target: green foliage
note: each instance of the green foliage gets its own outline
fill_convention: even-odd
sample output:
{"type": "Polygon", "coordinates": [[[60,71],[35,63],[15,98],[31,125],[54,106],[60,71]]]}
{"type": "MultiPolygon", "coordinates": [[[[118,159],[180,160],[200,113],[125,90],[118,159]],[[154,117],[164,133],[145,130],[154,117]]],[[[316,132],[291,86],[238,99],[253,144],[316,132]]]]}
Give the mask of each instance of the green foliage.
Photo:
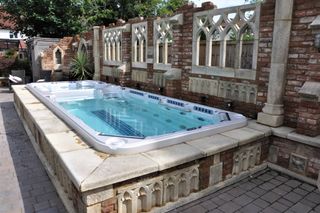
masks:
{"type": "Polygon", "coordinates": [[[4,18],[12,21],[16,23],[15,30],[20,31],[29,36],[56,37],[62,37],[68,35],[73,35],[78,33],[83,30],[82,19],[82,7],[81,0],[9,0],[0,0],[1,10],[5,11],[11,16],[7,15],[4,18]]]}
{"type": "Polygon", "coordinates": [[[245,41],[253,41],[254,39],[254,35],[251,33],[245,33],[244,35],[243,33],[243,37],[242,40],[245,41]]]}
{"type": "Polygon", "coordinates": [[[83,12],[86,19],[86,25],[89,26],[97,25],[106,24],[114,22],[118,19],[128,20],[129,18],[133,18],[139,16],[148,17],[158,15],[158,16],[169,15],[173,13],[177,9],[187,3],[188,3],[188,0],[84,0],[83,12]]]}
{"type": "Polygon", "coordinates": [[[60,37],[74,35],[84,31],[95,25],[106,25],[114,22],[118,19],[122,19],[127,20],[134,17],[141,16],[147,17],[157,15],[161,16],[172,14],[175,10],[188,2],[188,0],[53,0],[0,0],[1,10],[6,11],[10,15],[5,15],[4,19],[12,20],[16,25],[16,29],[29,36],[54,37],[60,37]]]}
{"type": "Polygon", "coordinates": [[[89,62],[88,58],[86,54],[80,51],[72,61],[71,64],[71,75],[78,80],[81,80],[92,79],[93,74],[92,71],[93,71],[92,66],[89,62]]]}
{"type": "Polygon", "coordinates": [[[166,0],[168,1],[162,0],[148,0],[144,1],[140,1],[141,3],[135,5],[135,9],[136,9],[139,16],[149,17],[152,16],[159,16],[172,15],[174,11],[175,11],[180,7],[188,3],[190,1],[186,0],[166,0]]]}
{"type": "Polygon", "coordinates": [[[16,58],[17,54],[17,51],[14,49],[9,49],[5,51],[5,53],[4,57],[7,58],[11,59],[16,58]]]}

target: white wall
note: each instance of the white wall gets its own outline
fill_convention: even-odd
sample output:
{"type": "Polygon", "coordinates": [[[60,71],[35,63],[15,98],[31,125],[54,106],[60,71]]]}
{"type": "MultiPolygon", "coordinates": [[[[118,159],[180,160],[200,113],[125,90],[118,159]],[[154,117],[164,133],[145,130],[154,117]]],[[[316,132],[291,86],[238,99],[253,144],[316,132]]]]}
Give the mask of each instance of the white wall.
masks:
{"type": "Polygon", "coordinates": [[[10,30],[6,29],[0,29],[0,39],[22,39],[27,38],[19,32],[18,31],[17,38],[13,37],[14,38],[10,38],[10,30]]]}
{"type": "Polygon", "coordinates": [[[10,30],[0,29],[0,39],[9,39],[10,37],[10,30]]]}

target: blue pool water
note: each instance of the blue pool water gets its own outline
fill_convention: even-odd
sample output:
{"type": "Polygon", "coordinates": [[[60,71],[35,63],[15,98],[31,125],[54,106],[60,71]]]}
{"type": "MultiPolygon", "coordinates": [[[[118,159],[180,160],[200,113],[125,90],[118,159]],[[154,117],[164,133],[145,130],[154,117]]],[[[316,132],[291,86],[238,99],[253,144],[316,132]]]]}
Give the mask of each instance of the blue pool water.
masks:
{"type": "Polygon", "coordinates": [[[164,105],[143,100],[128,96],[124,97],[95,99],[88,99],[73,101],[67,101],[59,102],[59,104],[69,112],[79,118],[85,123],[96,131],[101,133],[101,135],[106,135],[128,137],[143,138],[149,136],[155,136],[185,130],[189,130],[199,128],[203,126],[219,123],[219,119],[213,115],[206,115],[201,113],[197,113],[185,111],[164,105]]]}
{"type": "Polygon", "coordinates": [[[243,115],[177,99],[156,94],[141,91],[130,88],[113,85],[98,81],[78,81],[76,82],[56,82],[34,83],[28,84],[27,88],[53,112],[68,125],[78,135],[87,143],[100,151],[112,154],[132,154],[144,152],[210,136],[247,125],[247,120],[243,115]]]}

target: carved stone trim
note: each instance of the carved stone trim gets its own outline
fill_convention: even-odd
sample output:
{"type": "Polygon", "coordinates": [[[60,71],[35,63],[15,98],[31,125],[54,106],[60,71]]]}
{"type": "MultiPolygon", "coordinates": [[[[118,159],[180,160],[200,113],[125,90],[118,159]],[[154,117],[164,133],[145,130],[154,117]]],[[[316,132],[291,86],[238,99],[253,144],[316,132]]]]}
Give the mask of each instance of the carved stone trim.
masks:
{"type": "Polygon", "coordinates": [[[303,174],[305,174],[306,169],[308,160],[307,157],[306,157],[293,153],[292,152],[290,156],[289,169],[297,172],[303,174]]]}
{"type": "Polygon", "coordinates": [[[127,28],[123,26],[121,27],[111,28],[103,30],[102,34],[103,36],[103,58],[104,63],[108,65],[115,65],[113,64],[114,62],[121,63],[122,61],[122,32],[127,28]]]}
{"type": "Polygon", "coordinates": [[[143,64],[145,69],[146,67],[146,63],[148,44],[147,46],[148,36],[147,38],[148,33],[148,29],[147,22],[142,22],[138,23],[132,24],[132,67],[141,67],[143,64]]]}
{"type": "Polygon", "coordinates": [[[241,83],[237,83],[226,81],[208,79],[204,79],[200,78],[190,77],[189,80],[189,91],[199,93],[211,95],[228,99],[235,100],[248,103],[256,103],[257,91],[257,85],[241,83]]]}
{"type": "Polygon", "coordinates": [[[148,75],[147,71],[137,70],[132,70],[132,80],[135,81],[140,82],[147,83],[147,75],[148,75]]]}
{"type": "Polygon", "coordinates": [[[134,184],[128,186],[122,187],[117,189],[118,207],[118,213],[133,213],[150,211],[154,207],[162,206],[169,202],[177,201],[179,198],[188,196],[191,193],[199,190],[199,165],[195,165],[190,167],[175,171],[171,173],[167,174],[151,179],[144,180],[134,184]]]}
{"type": "Polygon", "coordinates": [[[192,51],[193,55],[192,62],[193,67],[192,72],[205,74],[221,76],[255,80],[255,74],[257,66],[259,32],[260,6],[259,4],[252,4],[248,5],[244,5],[235,7],[209,10],[194,13],[193,20],[193,44],[192,51]],[[253,37],[252,64],[252,68],[249,70],[241,69],[241,63],[242,35],[249,29],[251,30],[253,37]],[[230,30],[234,33],[236,44],[234,65],[231,74],[220,70],[226,68],[226,59],[227,51],[226,46],[227,40],[230,40],[230,30]],[[217,67],[213,67],[211,62],[212,58],[212,41],[219,43],[220,58],[217,67]],[[199,67],[200,41],[203,35],[206,43],[205,58],[205,66],[199,67]]]}
{"type": "Polygon", "coordinates": [[[238,151],[234,153],[233,162],[233,168],[232,175],[237,175],[241,173],[242,172],[254,167],[254,166],[259,164],[260,163],[261,149],[261,144],[257,144],[257,145],[242,148],[238,151]]]}
{"type": "Polygon", "coordinates": [[[160,87],[165,87],[166,81],[165,76],[164,78],[164,73],[160,72],[154,72],[153,75],[153,84],[154,84],[160,87]]]}

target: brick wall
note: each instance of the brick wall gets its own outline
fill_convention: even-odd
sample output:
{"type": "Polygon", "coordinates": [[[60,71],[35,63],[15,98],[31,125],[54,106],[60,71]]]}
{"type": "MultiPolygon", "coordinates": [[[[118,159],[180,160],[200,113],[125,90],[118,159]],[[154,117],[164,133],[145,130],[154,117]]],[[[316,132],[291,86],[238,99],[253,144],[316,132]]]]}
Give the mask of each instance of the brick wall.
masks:
{"type": "Polygon", "coordinates": [[[269,161],[278,165],[282,167],[293,171],[297,173],[316,180],[318,178],[318,174],[320,169],[320,149],[316,147],[311,146],[296,142],[285,138],[281,138],[274,135],[271,139],[270,153],[269,157],[269,161]]]}
{"type": "Polygon", "coordinates": [[[287,75],[284,98],[285,120],[285,124],[296,128],[299,115],[299,105],[300,99],[298,95],[298,92],[302,86],[306,81],[320,81],[320,54],[316,48],[314,48],[314,33],[309,27],[309,26],[316,16],[320,14],[320,2],[317,0],[295,0],[294,6],[291,35],[290,34],[289,54],[288,58],[287,75]]]}
{"type": "Polygon", "coordinates": [[[118,211],[117,204],[117,199],[115,198],[111,198],[107,200],[106,200],[101,203],[101,213],[114,213],[118,212],[117,209],[118,211]]]}
{"type": "MultiPolygon", "coordinates": [[[[90,32],[84,32],[81,36],[79,35],[72,37],[65,37],[61,39],[58,43],[52,45],[48,48],[43,51],[41,58],[41,64],[42,70],[51,71],[61,70],[63,75],[61,79],[55,79],[53,76],[54,80],[68,80],[71,78],[70,73],[70,67],[72,60],[76,55],[78,46],[75,48],[71,45],[76,42],[79,44],[81,39],[88,41],[92,40],[93,36],[93,31],[88,31],[90,32]],[[54,51],[57,47],[58,48],[62,51],[62,66],[56,67],[55,64],[54,51]]],[[[88,42],[87,46],[86,44],[89,63],[93,64],[93,55],[92,42],[88,42]]]]}
{"type": "Polygon", "coordinates": [[[263,106],[263,104],[267,102],[268,83],[271,64],[271,54],[272,50],[273,30],[274,23],[275,5],[275,0],[269,0],[261,5],[260,26],[259,38],[258,61],[257,72],[258,90],[257,101],[258,105],[263,106]]]}
{"type": "Polygon", "coordinates": [[[70,59],[70,54],[72,54],[71,50],[73,39],[73,37],[64,37],[56,44],[50,46],[50,47],[43,51],[42,58],[41,56],[41,61],[42,69],[45,70],[58,70],[55,67],[54,50],[58,48],[61,50],[62,50],[62,55],[64,55],[62,59],[62,63],[63,62],[61,69],[60,67],[59,70],[66,70],[67,66],[68,68],[68,63],[70,62],[69,57],[70,59]]]}
{"type": "MultiPolygon", "coordinates": [[[[147,72],[147,82],[138,82],[132,81],[130,72],[121,80],[110,77],[102,76],[102,79],[114,83],[119,83],[123,81],[124,85],[155,93],[159,93],[178,98],[215,107],[221,108],[241,113],[249,117],[255,118],[267,101],[268,85],[271,61],[274,22],[275,10],[275,4],[276,0],[266,0],[261,6],[257,67],[255,80],[245,80],[238,78],[234,78],[192,73],[192,55],[193,17],[194,13],[215,8],[214,4],[209,2],[203,4],[198,8],[191,4],[186,5],[177,10],[176,14],[183,14],[183,25],[174,25],[173,30],[173,41],[171,55],[172,67],[177,68],[182,70],[181,81],[167,81],[165,87],[161,88],[153,84],[153,76],[155,72],[165,72],[154,69],[153,62],[148,61],[147,68],[142,70],[147,72]],[[232,108],[226,108],[226,99],[215,96],[197,93],[189,91],[189,78],[191,77],[224,81],[236,83],[241,83],[257,85],[257,89],[256,104],[232,100],[232,108]]],[[[298,117],[304,115],[299,109],[300,103],[300,99],[298,95],[298,91],[306,81],[320,81],[320,53],[314,47],[314,38],[315,34],[309,27],[310,24],[320,12],[320,3],[316,0],[295,0],[293,11],[292,29],[290,39],[286,81],[284,95],[284,105],[285,125],[293,127],[297,127],[298,121],[298,117]]],[[[148,59],[154,59],[153,54],[153,22],[156,18],[149,18],[144,20],[138,19],[131,19],[128,23],[135,23],[143,21],[148,21],[148,59]]],[[[131,33],[123,33],[123,40],[123,50],[124,61],[131,63],[131,33]]],[[[108,27],[120,26],[118,25],[113,25],[108,27]]]]}
{"type": "Polygon", "coordinates": [[[320,135],[320,102],[317,101],[319,100],[316,100],[301,98],[298,110],[298,119],[296,131],[301,134],[306,134],[306,135],[314,137],[315,136],[320,135]]]}
{"type": "MultiPolygon", "coordinates": [[[[164,94],[165,95],[211,106],[230,110],[242,113],[249,117],[256,118],[257,113],[260,111],[266,99],[267,83],[267,79],[269,71],[271,50],[274,7],[274,1],[267,3],[262,6],[262,12],[261,25],[265,27],[259,32],[264,39],[259,49],[259,58],[262,64],[258,66],[257,75],[257,80],[247,80],[207,75],[200,75],[191,73],[192,59],[193,18],[194,13],[207,10],[214,9],[215,5],[211,2],[203,3],[201,7],[196,7],[192,4],[187,4],[176,11],[176,14],[183,14],[183,25],[173,25],[173,41],[171,53],[172,68],[177,68],[182,70],[181,81],[177,80],[171,81],[167,79],[165,88],[159,88],[159,86],[153,84],[153,75],[156,71],[164,73],[164,71],[153,69],[153,62],[149,62],[146,69],[139,69],[148,73],[147,82],[136,82],[131,79],[131,72],[122,80],[109,76],[102,76],[101,79],[111,83],[120,84],[121,81],[123,85],[151,92],[164,94]],[[233,101],[233,108],[226,108],[226,103],[224,99],[219,97],[191,92],[189,90],[189,77],[194,77],[226,81],[237,83],[247,83],[259,86],[259,94],[261,98],[257,100],[257,104],[247,103],[239,101],[233,101]],[[264,75],[260,75],[259,72],[264,72],[264,75]]],[[[156,18],[148,18],[144,20],[137,18],[128,21],[130,24],[147,21],[148,25],[148,59],[154,59],[153,52],[153,23],[156,18]]],[[[129,42],[127,47],[122,47],[122,54],[124,55],[123,62],[127,62],[131,63],[131,33],[124,32],[123,35],[123,45],[129,42]]],[[[109,28],[121,26],[121,24],[114,24],[107,27],[109,28]]],[[[108,65],[102,65],[104,66],[115,67],[108,65]]],[[[101,47],[103,41],[101,41],[101,47]]]]}

